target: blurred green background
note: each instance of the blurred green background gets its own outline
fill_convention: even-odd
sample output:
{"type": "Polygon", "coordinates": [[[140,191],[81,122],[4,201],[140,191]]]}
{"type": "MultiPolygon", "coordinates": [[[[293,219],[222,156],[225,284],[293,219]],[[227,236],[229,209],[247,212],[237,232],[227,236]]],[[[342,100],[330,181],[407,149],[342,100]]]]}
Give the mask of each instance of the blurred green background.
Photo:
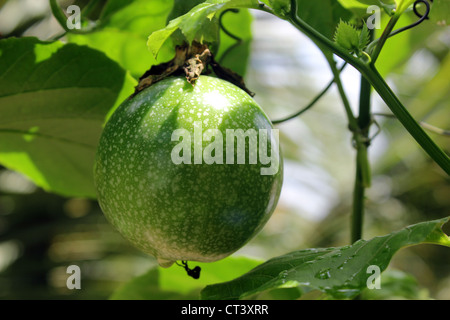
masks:
{"type": "MultiPolygon", "coordinates": [[[[95,200],[75,198],[65,198],[45,192],[21,175],[0,167],[0,299],[105,299],[124,282],[145,272],[156,263],[154,259],[135,250],[106,222],[95,200]],[[82,290],[68,290],[66,286],[66,267],[74,263],[82,269],[82,290]]],[[[334,87],[314,108],[298,118],[278,125],[285,162],[285,178],[280,202],[273,216],[260,234],[233,256],[248,256],[263,260],[302,248],[337,246],[348,244],[354,172],[354,156],[344,110],[334,87]]],[[[364,239],[388,233],[417,222],[450,216],[450,178],[431,161],[396,120],[381,116],[375,116],[382,130],[373,141],[370,152],[373,169],[373,184],[367,193],[367,211],[364,226],[364,239]]],[[[245,78],[247,86],[256,93],[255,98],[272,120],[281,118],[298,110],[309,102],[328,82],[332,77],[323,55],[310,40],[285,22],[266,14],[252,12],[253,18],[250,58],[245,78]]],[[[389,41],[379,60],[382,71],[402,101],[416,118],[441,128],[450,129],[450,28],[428,22],[389,41]]],[[[402,249],[394,258],[389,269],[393,271],[386,278],[393,288],[384,298],[450,299],[450,252],[448,248],[427,245],[402,249]],[[395,284],[411,284],[403,288],[395,288],[395,284]]],[[[0,33],[2,37],[19,36],[34,36],[48,41],[63,31],[51,15],[47,0],[0,0],[0,33]]],[[[358,104],[359,74],[348,66],[341,77],[355,111],[358,104]]],[[[430,132],[431,137],[450,154],[450,137],[430,132]]],[[[389,113],[387,108],[374,93],[373,98],[374,112],[389,113]]],[[[417,18],[411,14],[403,18],[405,24],[417,18]]],[[[66,6],[74,1],[60,1],[66,6]]],[[[75,1],[81,5],[88,1],[75,1]]],[[[443,231],[450,231],[448,224],[443,231]]]]}

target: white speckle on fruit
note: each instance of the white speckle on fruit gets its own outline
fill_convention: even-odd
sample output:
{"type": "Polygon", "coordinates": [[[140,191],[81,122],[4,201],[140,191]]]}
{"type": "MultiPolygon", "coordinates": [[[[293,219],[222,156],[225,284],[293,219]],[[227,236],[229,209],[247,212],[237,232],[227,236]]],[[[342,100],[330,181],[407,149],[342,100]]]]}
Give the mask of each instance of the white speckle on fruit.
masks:
{"type": "Polygon", "coordinates": [[[218,91],[214,91],[206,93],[203,96],[203,102],[207,105],[215,109],[226,109],[226,108],[229,104],[229,100],[223,95],[218,91]]]}

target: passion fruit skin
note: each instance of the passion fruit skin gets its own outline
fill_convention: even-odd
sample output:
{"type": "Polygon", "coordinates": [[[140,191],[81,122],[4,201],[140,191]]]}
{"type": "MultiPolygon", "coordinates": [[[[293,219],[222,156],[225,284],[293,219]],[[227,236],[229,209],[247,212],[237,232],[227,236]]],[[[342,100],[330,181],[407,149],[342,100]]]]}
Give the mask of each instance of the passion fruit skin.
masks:
{"type": "MultiPolygon", "coordinates": [[[[270,175],[261,175],[261,168],[268,168],[258,160],[255,165],[248,162],[248,144],[245,164],[226,164],[226,129],[249,130],[272,129],[271,123],[257,103],[241,89],[226,81],[208,76],[200,76],[194,87],[181,77],[172,77],[164,79],[123,102],[112,115],[106,124],[99,143],[94,170],[94,177],[100,206],[107,219],[123,236],[139,249],[158,258],[160,265],[167,267],[177,260],[211,262],[224,258],[239,249],[258,233],[268,220],[275,208],[281,191],[283,171],[282,160],[278,145],[272,146],[268,143],[269,152],[279,152],[277,173],[270,175]],[[201,124],[203,133],[209,129],[219,129],[223,136],[223,164],[191,163],[174,164],[171,150],[183,140],[172,141],[172,134],[177,128],[189,131],[194,145],[194,125],[201,124]]],[[[203,141],[203,149],[212,141],[203,141]]],[[[194,159],[194,147],[192,147],[192,159],[194,159]]]]}

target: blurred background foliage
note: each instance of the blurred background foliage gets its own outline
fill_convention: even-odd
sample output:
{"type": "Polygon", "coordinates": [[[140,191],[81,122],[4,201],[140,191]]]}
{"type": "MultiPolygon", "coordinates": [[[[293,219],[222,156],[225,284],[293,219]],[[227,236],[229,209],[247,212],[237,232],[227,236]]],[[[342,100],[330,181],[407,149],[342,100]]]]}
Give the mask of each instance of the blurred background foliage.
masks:
{"type": "MultiPolygon", "coordinates": [[[[135,276],[143,274],[156,263],[153,258],[136,251],[108,224],[94,199],[66,198],[45,192],[18,173],[0,168],[0,299],[106,299],[123,283],[135,276]],[[66,285],[66,267],[73,264],[80,266],[82,273],[82,290],[67,290],[66,285]]],[[[348,244],[354,172],[354,156],[344,111],[337,93],[333,87],[315,107],[300,117],[278,125],[285,161],[285,178],[280,202],[273,216],[261,233],[233,256],[251,256],[263,260],[301,248],[338,246],[348,244]]],[[[364,225],[364,239],[394,231],[407,225],[450,215],[450,178],[431,161],[395,119],[383,116],[374,116],[382,130],[372,142],[370,151],[373,173],[373,186],[368,190],[366,202],[367,210],[364,225]]],[[[278,119],[295,112],[308,103],[332,78],[324,57],[311,41],[285,22],[266,14],[252,12],[252,41],[246,33],[242,50],[250,52],[245,79],[248,87],[256,93],[255,97],[271,119],[278,119]]],[[[450,129],[450,32],[449,28],[426,22],[419,27],[390,39],[378,62],[389,83],[415,117],[437,127],[450,129]]],[[[382,277],[384,290],[365,292],[365,298],[450,299],[450,254],[448,248],[427,245],[402,249],[394,258],[388,272],[382,277]]],[[[51,14],[47,0],[0,0],[0,32],[2,37],[35,36],[42,40],[49,40],[63,32],[51,14]]],[[[348,66],[342,76],[353,107],[358,108],[359,74],[348,66]]],[[[450,137],[431,133],[431,137],[450,154],[450,137]]],[[[374,112],[382,114],[390,112],[375,94],[373,98],[374,112]]],[[[127,67],[134,53],[112,52],[127,67]]],[[[140,62],[131,69],[136,78],[145,70],[146,63],[140,62]]],[[[73,41],[89,45],[89,37],[73,36],[73,41]]],[[[63,7],[73,3],[83,6],[88,1],[60,1],[63,7]]],[[[144,47],[135,50],[145,50],[146,31],[141,29],[140,37],[144,47]]],[[[402,18],[405,25],[416,18],[412,13],[402,18]]],[[[126,37],[119,36],[117,45],[124,50],[126,37]]],[[[443,231],[450,232],[448,224],[443,231]]]]}

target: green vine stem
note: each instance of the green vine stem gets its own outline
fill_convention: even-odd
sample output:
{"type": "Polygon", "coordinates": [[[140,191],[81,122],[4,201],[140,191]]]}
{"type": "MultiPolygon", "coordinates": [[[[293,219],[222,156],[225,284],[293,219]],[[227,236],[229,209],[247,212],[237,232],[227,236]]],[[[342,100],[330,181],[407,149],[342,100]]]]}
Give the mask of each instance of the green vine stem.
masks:
{"type": "MultiPolygon", "coordinates": [[[[383,36],[373,41],[367,46],[366,51],[369,52],[373,52],[374,49],[378,44],[380,40],[386,41],[387,39],[417,26],[422,23],[426,20],[429,19],[429,15],[431,8],[428,0],[417,0],[414,4],[415,7],[417,3],[423,3],[426,7],[426,13],[421,16],[417,13],[415,14],[421,18],[419,20],[409,25],[396,30],[391,32],[387,35],[386,31],[383,36]]],[[[399,19],[395,18],[390,20],[390,22],[386,28],[392,30],[394,25],[399,19]]],[[[377,58],[382,46],[382,45],[376,50],[380,50],[376,54],[377,58]]],[[[400,17],[400,13],[398,11],[394,14],[400,17]]]]}
{"type": "Polygon", "coordinates": [[[314,40],[327,48],[332,52],[346,61],[357,69],[366,79],[370,83],[400,122],[417,142],[438,165],[450,176],[450,158],[426,133],[411,115],[386,83],[373,64],[368,64],[350,54],[329,39],[324,36],[300,18],[297,16],[297,5],[295,0],[292,0],[290,15],[286,18],[292,25],[314,40]]]}
{"type": "Polygon", "coordinates": [[[450,157],[431,139],[420,125],[411,115],[401,103],[397,97],[386,83],[382,77],[375,68],[370,68],[371,71],[364,74],[367,79],[386,103],[396,117],[419,144],[438,165],[450,176],[450,157]]]}
{"type": "MultiPolygon", "coordinates": [[[[79,30],[73,29],[72,30],[67,27],[67,17],[62,9],[58,4],[57,0],[50,0],[50,7],[53,15],[56,19],[60,25],[65,31],[62,35],[58,36],[55,40],[63,36],[68,32],[76,34],[84,34],[92,32],[99,26],[97,25],[84,29],[79,30]]],[[[98,0],[92,0],[81,12],[81,16],[89,15],[99,2],[98,0]]]]}
{"type": "Polygon", "coordinates": [[[363,221],[364,221],[365,203],[364,204],[365,197],[365,192],[366,188],[363,183],[361,163],[358,158],[362,152],[358,149],[357,154],[356,168],[354,188],[353,193],[353,202],[351,222],[350,239],[352,244],[361,239],[362,239],[363,221]]]}
{"type": "MultiPolygon", "coordinates": [[[[370,163],[368,157],[368,149],[370,145],[369,131],[372,123],[371,106],[371,91],[372,87],[365,77],[361,75],[360,80],[360,94],[358,122],[359,133],[361,138],[364,142],[357,147],[356,162],[356,168],[353,195],[353,206],[351,224],[351,243],[355,242],[363,237],[363,226],[365,210],[365,194],[366,188],[370,187],[371,183],[371,176],[370,163]]],[[[374,35],[374,31],[370,31],[370,39],[372,40],[374,35]]]]}
{"type": "Polygon", "coordinates": [[[364,213],[364,209],[365,189],[371,185],[371,175],[370,164],[368,158],[368,135],[371,119],[366,122],[367,115],[370,119],[370,84],[367,85],[367,81],[362,77],[360,100],[360,117],[356,118],[352,111],[347,97],[340,79],[340,76],[335,66],[330,64],[333,73],[335,77],[335,81],[340,95],[346,111],[349,123],[349,127],[353,134],[353,142],[356,149],[356,168],[354,189],[353,196],[353,203],[351,225],[351,244],[362,238],[363,221],[364,213]]]}
{"type": "MultiPolygon", "coordinates": [[[[354,115],[350,105],[349,101],[345,92],[344,89],[342,82],[341,82],[339,70],[337,68],[335,63],[331,62],[329,64],[334,77],[334,83],[335,81],[340,96],[343,103],[348,120],[349,124],[348,125],[350,129],[354,134],[357,133],[358,127],[357,120],[354,115]]],[[[359,140],[355,138],[355,143],[359,143],[356,141],[359,140]]]]}
{"type": "Polygon", "coordinates": [[[392,16],[383,32],[381,36],[378,40],[374,49],[374,50],[371,55],[371,64],[374,65],[385,43],[390,36],[392,31],[393,31],[394,27],[398,21],[401,15],[397,13],[392,16]]]}

